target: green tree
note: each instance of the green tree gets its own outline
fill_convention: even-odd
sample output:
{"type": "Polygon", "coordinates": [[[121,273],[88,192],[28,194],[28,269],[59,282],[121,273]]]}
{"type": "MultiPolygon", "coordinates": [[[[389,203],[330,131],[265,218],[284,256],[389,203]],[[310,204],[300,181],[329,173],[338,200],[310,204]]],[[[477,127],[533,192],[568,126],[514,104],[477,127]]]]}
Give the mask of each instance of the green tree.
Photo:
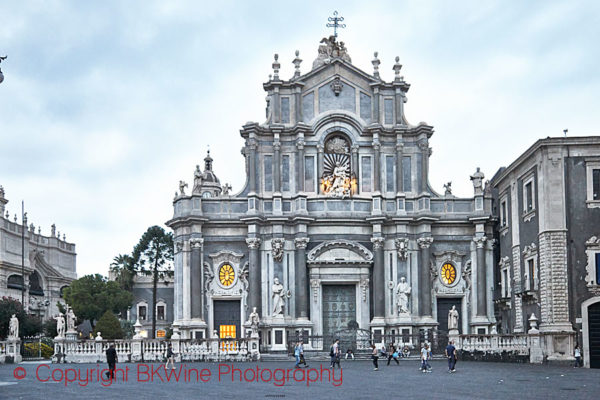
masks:
{"type": "Polygon", "coordinates": [[[152,276],[153,287],[152,290],[152,306],[151,310],[152,320],[152,338],[155,338],[156,324],[156,315],[155,315],[157,291],[157,285],[159,281],[173,276],[172,262],[174,253],[173,244],[173,237],[172,233],[168,233],[162,228],[158,226],[152,226],[144,233],[139,242],[134,248],[132,256],[137,270],[141,273],[148,276],[152,276]]]}
{"type": "Polygon", "coordinates": [[[6,338],[8,336],[9,328],[9,321],[14,313],[19,321],[19,337],[32,336],[42,332],[42,325],[41,320],[37,317],[29,315],[25,312],[20,301],[17,300],[10,297],[3,296],[0,302],[0,337],[6,338]]]}
{"type": "Polygon", "coordinates": [[[134,282],[134,278],[136,274],[135,261],[131,255],[127,254],[120,254],[114,257],[112,262],[110,266],[111,271],[117,275],[115,280],[120,286],[123,289],[131,292],[133,287],[134,282]]]}
{"type": "Polygon", "coordinates": [[[117,282],[109,281],[98,273],[94,275],[87,275],[72,282],[64,291],[64,299],[73,309],[77,317],[81,320],[89,319],[94,328],[94,321],[96,321],[104,314],[108,311],[118,313],[122,310],[127,308],[133,301],[133,295],[121,288],[117,282]]]}
{"type": "Polygon", "coordinates": [[[97,323],[94,330],[94,335],[95,337],[99,331],[102,338],[110,340],[123,338],[123,332],[121,328],[121,324],[115,314],[111,311],[107,310],[100,318],[97,323]]]}

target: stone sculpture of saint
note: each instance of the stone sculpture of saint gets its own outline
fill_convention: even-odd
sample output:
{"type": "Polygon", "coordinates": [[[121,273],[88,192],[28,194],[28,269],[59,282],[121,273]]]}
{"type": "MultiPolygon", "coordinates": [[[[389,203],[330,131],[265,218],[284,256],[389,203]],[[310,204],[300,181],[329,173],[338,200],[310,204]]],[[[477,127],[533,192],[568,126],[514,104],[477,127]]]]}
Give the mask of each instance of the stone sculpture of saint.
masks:
{"type": "Polygon", "coordinates": [[[57,328],[56,326],[57,332],[57,337],[64,338],[65,336],[65,321],[62,313],[60,313],[54,318],[57,322],[57,328]]]}
{"type": "Polygon", "coordinates": [[[258,332],[258,325],[259,327],[260,318],[256,308],[257,307],[253,307],[253,311],[252,312],[249,316],[249,320],[251,327],[251,329],[253,334],[257,334],[258,332]]]}
{"type": "Polygon", "coordinates": [[[330,192],[335,195],[340,197],[344,195],[346,190],[345,186],[345,182],[347,177],[346,166],[337,163],[333,171],[333,180],[330,192]]]}
{"type": "Polygon", "coordinates": [[[405,314],[409,313],[408,304],[408,297],[411,293],[411,289],[410,285],[406,281],[406,277],[401,277],[400,281],[397,287],[398,301],[397,299],[398,313],[401,314],[405,314]]]}
{"type": "Polygon", "coordinates": [[[66,317],[67,321],[67,331],[75,331],[76,320],[76,316],[75,315],[72,308],[69,307],[67,311],[66,317]]]}
{"type": "Polygon", "coordinates": [[[196,168],[194,172],[194,183],[192,191],[193,194],[197,194],[201,193],[202,179],[202,172],[200,169],[199,165],[196,165],[196,168]]]}
{"type": "Polygon", "coordinates": [[[448,328],[449,330],[454,329],[458,329],[458,326],[459,314],[454,305],[450,311],[449,309],[448,318],[448,328]]]}
{"type": "Polygon", "coordinates": [[[12,317],[10,318],[9,327],[9,339],[18,339],[19,335],[19,321],[15,314],[12,314],[12,317]]]}
{"type": "Polygon", "coordinates": [[[273,311],[272,315],[274,316],[283,315],[284,299],[285,295],[283,285],[280,283],[278,278],[275,278],[272,288],[273,307],[273,311]]]}

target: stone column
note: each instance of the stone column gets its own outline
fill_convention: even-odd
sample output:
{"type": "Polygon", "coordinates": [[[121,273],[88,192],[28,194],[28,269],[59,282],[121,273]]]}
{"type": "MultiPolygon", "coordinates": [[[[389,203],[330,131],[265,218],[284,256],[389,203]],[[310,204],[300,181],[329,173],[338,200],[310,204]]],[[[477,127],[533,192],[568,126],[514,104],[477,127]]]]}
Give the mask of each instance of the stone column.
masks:
{"type": "Polygon", "coordinates": [[[183,254],[182,250],[183,246],[182,242],[180,240],[176,240],[174,244],[174,306],[175,320],[179,320],[183,318],[183,254]]]}
{"type": "Polygon", "coordinates": [[[419,292],[420,316],[432,316],[431,282],[430,261],[430,247],[433,242],[433,237],[425,237],[417,239],[420,250],[419,285],[419,292]]]}
{"type": "Polygon", "coordinates": [[[260,238],[247,238],[246,242],[249,248],[249,270],[248,309],[252,310],[255,306],[261,318],[263,316],[262,309],[262,286],[261,269],[260,254],[259,250],[261,242],[260,238]]]}
{"type": "Polygon", "coordinates": [[[384,255],[383,251],[384,239],[381,237],[373,237],[371,240],[373,244],[374,254],[373,281],[374,318],[385,318],[385,293],[384,270],[384,255]]]}
{"type": "Polygon", "coordinates": [[[304,142],[302,138],[297,141],[296,145],[297,149],[297,162],[296,169],[298,173],[296,185],[297,192],[304,192],[304,142]]]}
{"type": "Polygon", "coordinates": [[[306,258],[306,248],[309,241],[308,237],[295,238],[294,242],[296,247],[295,256],[295,284],[296,314],[296,318],[303,319],[308,319],[309,311],[309,291],[307,275],[306,258]]]}
{"type": "Polygon", "coordinates": [[[295,109],[295,115],[296,123],[303,121],[303,116],[301,92],[301,88],[297,87],[295,91],[294,97],[295,109]]]}
{"type": "Polygon", "coordinates": [[[373,123],[379,123],[380,121],[380,106],[379,108],[380,103],[379,88],[374,86],[373,91],[374,93],[373,98],[373,102],[374,102],[373,106],[374,110],[374,114],[373,123]]]}
{"type": "Polygon", "coordinates": [[[396,146],[396,193],[400,193],[404,191],[403,184],[403,172],[402,167],[403,147],[404,147],[402,143],[397,143],[396,146]]]}
{"type": "Polygon", "coordinates": [[[277,137],[273,146],[274,152],[273,168],[274,188],[274,192],[281,192],[281,178],[280,180],[281,171],[280,162],[281,164],[280,157],[281,159],[280,153],[281,145],[277,137]]]}
{"type": "Polygon", "coordinates": [[[315,177],[317,182],[317,193],[318,195],[321,191],[321,178],[323,173],[323,169],[324,147],[322,144],[318,144],[317,147],[318,154],[317,157],[317,176],[315,177]]]}
{"type": "Polygon", "coordinates": [[[190,276],[191,282],[191,318],[198,319],[203,319],[203,304],[204,292],[202,282],[203,281],[202,255],[203,245],[204,239],[200,238],[190,239],[191,253],[191,258],[190,262],[191,266],[191,272],[190,276]]]}
{"type": "Polygon", "coordinates": [[[379,192],[381,189],[380,158],[380,150],[381,146],[378,140],[377,141],[373,140],[374,156],[374,186],[373,188],[375,192],[379,192]]]}
{"type": "Polygon", "coordinates": [[[476,315],[484,318],[487,314],[487,288],[485,254],[485,248],[486,236],[479,236],[472,239],[476,244],[477,272],[477,302],[476,315]]]}

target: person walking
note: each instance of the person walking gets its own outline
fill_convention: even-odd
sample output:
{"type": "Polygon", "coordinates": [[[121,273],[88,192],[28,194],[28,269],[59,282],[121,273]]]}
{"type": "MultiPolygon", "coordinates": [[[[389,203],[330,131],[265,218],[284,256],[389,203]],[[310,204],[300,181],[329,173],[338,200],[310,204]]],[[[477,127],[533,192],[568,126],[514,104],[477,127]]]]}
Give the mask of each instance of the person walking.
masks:
{"type": "Polygon", "coordinates": [[[378,369],[378,357],[379,359],[378,351],[374,343],[371,345],[372,349],[372,356],[371,356],[374,367],[374,370],[377,371],[378,369]]]}
{"type": "Polygon", "coordinates": [[[448,360],[448,372],[451,373],[455,372],[456,358],[457,356],[455,347],[452,340],[450,340],[448,345],[445,350],[445,354],[448,360]]]}
{"type": "Polygon", "coordinates": [[[330,351],[331,363],[330,368],[334,368],[336,362],[338,366],[341,370],[340,360],[341,356],[341,352],[339,344],[339,339],[336,339],[332,345],[330,351]]]}
{"type": "Polygon", "coordinates": [[[106,372],[107,378],[111,379],[111,380],[115,378],[115,374],[116,364],[118,360],[118,358],[117,353],[113,344],[112,343],[106,351],[106,358],[108,365],[109,371],[106,372]]]}
{"type": "Polygon", "coordinates": [[[575,368],[582,367],[581,356],[581,351],[579,346],[578,343],[575,347],[574,351],[575,361],[575,368]]]}
{"type": "Polygon", "coordinates": [[[300,340],[299,343],[299,357],[300,357],[298,365],[303,364],[306,369],[308,366],[305,359],[303,349],[303,340],[300,340]]]}
{"type": "Polygon", "coordinates": [[[295,367],[296,368],[300,368],[299,363],[300,365],[300,342],[296,342],[296,345],[294,351],[294,355],[296,360],[295,367]]]}
{"type": "Polygon", "coordinates": [[[387,364],[389,366],[392,359],[396,362],[397,365],[399,365],[398,354],[397,350],[394,344],[395,343],[391,343],[389,347],[388,353],[387,364]]]}
{"type": "Polygon", "coordinates": [[[423,373],[429,372],[433,371],[429,363],[429,360],[431,356],[431,352],[429,351],[429,347],[427,343],[425,343],[422,348],[421,351],[421,369],[423,373]]]}
{"type": "Polygon", "coordinates": [[[168,345],[166,357],[167,357],[167,360],[165,366],[165,370],[168,369],[169,362],[170,362],[173,370],[176,369],[174,365],[174,353],[172,349],[172,345],[169,343],[168,345]]]}

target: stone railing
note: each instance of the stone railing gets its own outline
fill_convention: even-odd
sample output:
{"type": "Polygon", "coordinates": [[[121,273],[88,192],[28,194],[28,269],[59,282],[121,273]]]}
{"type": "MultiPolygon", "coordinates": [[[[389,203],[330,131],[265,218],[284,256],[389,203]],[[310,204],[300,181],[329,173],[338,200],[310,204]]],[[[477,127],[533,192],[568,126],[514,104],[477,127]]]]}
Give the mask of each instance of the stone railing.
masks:
{"type": "Polygon", "coordinates": [[[6,341],[0,341],[0,363],[4,363],[9,362],[17,363],[21,362],[22,358],[20,352],[21,343],[20,340],[8,340],[6,341]]]}
{"type": "Polygon", "coordinates": [[[456,343],[456,347],[464,351],[474,352],[474,351],[498,353],[507,352],[513,352],[522,355],[529,355],[530,344],[529,335],[525,334],[512,334],[508,335],[488,334],[470,334],[468,335],[460,335],[456,343]]]}
{"type": "Polygon", "coordinates": [[[71,340],[60,338],[55,338],[55,353],[51,360],[56,363],[64,362],[71,363],[93,363],[106,361],[106,351],[110,345],[114,345],[116,350],[119,362],[162,362],[166,360],[166,355],[169,342],[172,346],[176,361],[243,361],[260,360],[258,338],[230,339],[180,339],[176,338],[170,340],[148,339],[106,340],[98,337],[94,340],[71,340]]]}

